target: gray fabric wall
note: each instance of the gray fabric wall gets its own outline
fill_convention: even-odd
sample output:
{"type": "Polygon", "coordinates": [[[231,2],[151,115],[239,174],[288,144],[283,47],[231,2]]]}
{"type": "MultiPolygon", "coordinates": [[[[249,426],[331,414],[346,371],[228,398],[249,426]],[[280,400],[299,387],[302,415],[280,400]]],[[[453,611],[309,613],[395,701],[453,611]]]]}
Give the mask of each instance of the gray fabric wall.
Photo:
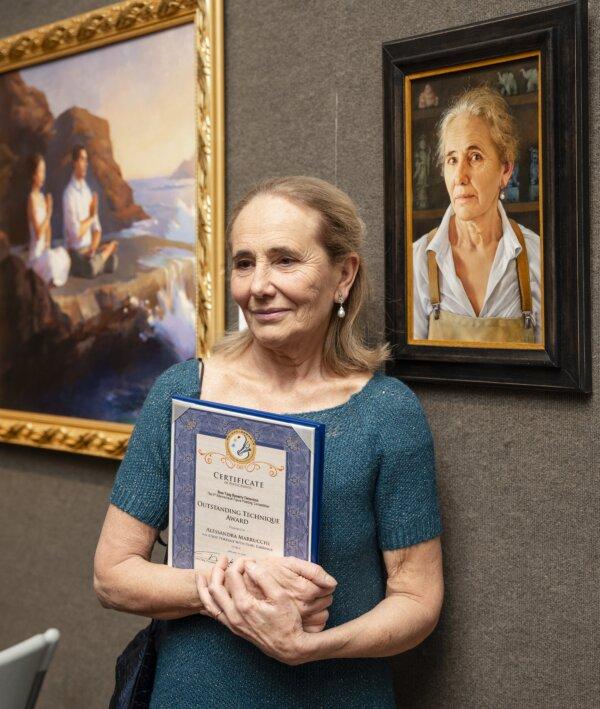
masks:
{"type": "MultiPolygon", "coordinates": [[[[599,613],[598,544],[600,475],[597,421],[600,416],[600,399],[438,386],[417,386],[436,439],[440,492],[445,526],[444,545],[447,588],[444,613],[437,631],[419,648],[395,660],[399,707],[596,707],[600,688],[597,668],[599,613]]],[[[227,186],[229,207],[254,180],[270,175],[308,172],[338,183],[360,204],[369,232],[366,258],[374,278],[375,304],[369,321],[372,333],[383,327],[383,210],[381,42],[551,4],[543,0],[481,0],[450,2],[435,0],[321,0],[227,0],[226,9],[227,186]]],[[[0,587],[0,647],[4,647],[53,624],[62,630],[63,638],[43,692],[41,707],[101,707],[107,704],[115,656],[142,621],[100,609],[91,592],[92,555],[116,465],[110,462],[0,445],[0,532],[3,558],[0,587]]],[[[590,41],[593,306],[597,308],[600,296],[599,255],[599,52],[600,3],[590,2],[590,41]]],[[[0,34],[6,35],[103,5],[92,1],[0,0],[0,34]]],[[[599,387],[598,328],[594,332],[594,386],[599,387]]]]}

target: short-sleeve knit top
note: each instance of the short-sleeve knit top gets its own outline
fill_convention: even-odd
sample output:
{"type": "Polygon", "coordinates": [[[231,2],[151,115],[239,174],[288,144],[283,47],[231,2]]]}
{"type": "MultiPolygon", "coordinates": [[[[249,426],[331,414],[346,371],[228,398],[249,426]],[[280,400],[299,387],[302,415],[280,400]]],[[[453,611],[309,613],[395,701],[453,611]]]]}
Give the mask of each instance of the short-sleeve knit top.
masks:
{"type": "MultiPolygon", "coordinates": [[[[319,562],[338,581],[327,627],[338,626],[367,612],[385,597],[386,574],[381,552],[413,545],[440,535],[441,522],[437,503],[432,435],[417,397],[399,380],[378,373],[343,405],[311,412],[289,414],[326,424],[319,562]]],[[[325,660],[292,667],[266,656],[251,643],[232,634],[225,626],[207,616],[195,615],[159,624],[157,669],[151,703],[152,708],[198,707],[241,708],[394,707],[391,672],[385,659],[378,658],[325,660]]],[[[199,397],[198,361],[192,360],[171,367],[157,379],[144,404],[112,490],[111,503],[148,525],[163,529],[168,523],[171,396],[199,397]]]]}

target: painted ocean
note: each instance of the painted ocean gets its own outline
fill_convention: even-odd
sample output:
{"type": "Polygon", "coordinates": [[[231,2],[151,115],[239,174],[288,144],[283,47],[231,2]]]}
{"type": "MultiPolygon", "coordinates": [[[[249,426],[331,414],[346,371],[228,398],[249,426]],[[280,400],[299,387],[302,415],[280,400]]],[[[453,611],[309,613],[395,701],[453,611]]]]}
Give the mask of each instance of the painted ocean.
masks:
{"type": "Polygon", "coordinates": [[[130,228],[117,233],[122,237],[149,234],[166,239],[183,242],[191,245],[195,245],[195,225],[194,200],[195,182],[193,178],[175,179],[166,177],[133,180],[129,181],[134,193],[134,201],[142,206],[151,218],[143,221],[137,222],[130,228]]]}
{"type": "Polygon", "coordinates": [[[194,180],[163,177],[129,181],[136,201],[151,218],[134,223],[130,228],[109,234],[104,237],[118,239],[123,268],[130,271],[132,287],[145,279],[158,284],[147,298],[142,295],[131,295],[124,312],[135,313],[136,329],[124,348],[125,354],[118,355],[115,349],[102,353],[101,347],[90,373],[79,372],[71,385],[61,386],[44,394],[36,393],[36,409],[85,418],[127,423],[134,423],[144,400],[156,377],[169,366],[195,356],[195,306],[194,302],[195,244],[194,180]]]}

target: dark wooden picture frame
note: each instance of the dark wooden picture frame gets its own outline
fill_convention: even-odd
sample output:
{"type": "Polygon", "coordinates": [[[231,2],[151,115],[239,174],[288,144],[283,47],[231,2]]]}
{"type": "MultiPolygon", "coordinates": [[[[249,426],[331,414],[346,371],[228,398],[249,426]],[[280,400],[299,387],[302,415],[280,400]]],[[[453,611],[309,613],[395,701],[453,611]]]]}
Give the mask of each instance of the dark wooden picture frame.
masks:
{"type": "MultiPolygon", "coordinates": [[[[589,257],[587,3],[583,0],[572,0],[549,8],[383,44],[386,271],[386,334],[394,355],[387,372],[411,381],[446,381],[589,393],[591,389],[591,361],[589,257]],[[539,68],[539,209],[538,230],[542,240],[541,289],[543,296],[541,342],[534,346],[513,345],[490,346],[484,343],[415,340],[412,335],[412,251],[408,237],[412,238],[413,211],[411,127],[411,81],[416,77],[464,71],[470,67],[499,65],[515,58],[536,60],[539,68]]],[[[533,212],[533,204],[521,205],[521,211],[533,212]]],[[[439,209],[421,217],[438,216],[439,209]]]]}

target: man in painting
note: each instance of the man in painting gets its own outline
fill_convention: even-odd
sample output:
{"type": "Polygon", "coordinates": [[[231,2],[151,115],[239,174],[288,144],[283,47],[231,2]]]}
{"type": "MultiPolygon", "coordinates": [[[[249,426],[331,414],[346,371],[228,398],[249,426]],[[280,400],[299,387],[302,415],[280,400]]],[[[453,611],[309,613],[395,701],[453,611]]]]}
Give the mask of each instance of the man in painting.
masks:
{"type": "Polygon", "coordinates": [[[85,179],[88,167],[88,151],[81,145],[76,145],[72,151],[72,176],[63,194],[64,239],[71,257],[71,275],[87,278],[94,278],[103,273],[111,273],[115,271],[118,262],[116,253],[117,245],[116,241],[101,245],[102,232],[98,214],[98,193],[92,193],[85,179]]]}
{"type": "Polygon", "coordinates": [[[513,172],[518,150],[516,123],[504,98],[494,89],[484,86],[468,90],[454,101],[443,114],[438,133],[438,157],[451,203],[439,226],[417,240],[413,246],[413,296],[414,338],[446,341],[502,343],[541,343],[541,283],[540,240],[538,235],[508,217],[502,204],[504,193],[513,172]]]}

